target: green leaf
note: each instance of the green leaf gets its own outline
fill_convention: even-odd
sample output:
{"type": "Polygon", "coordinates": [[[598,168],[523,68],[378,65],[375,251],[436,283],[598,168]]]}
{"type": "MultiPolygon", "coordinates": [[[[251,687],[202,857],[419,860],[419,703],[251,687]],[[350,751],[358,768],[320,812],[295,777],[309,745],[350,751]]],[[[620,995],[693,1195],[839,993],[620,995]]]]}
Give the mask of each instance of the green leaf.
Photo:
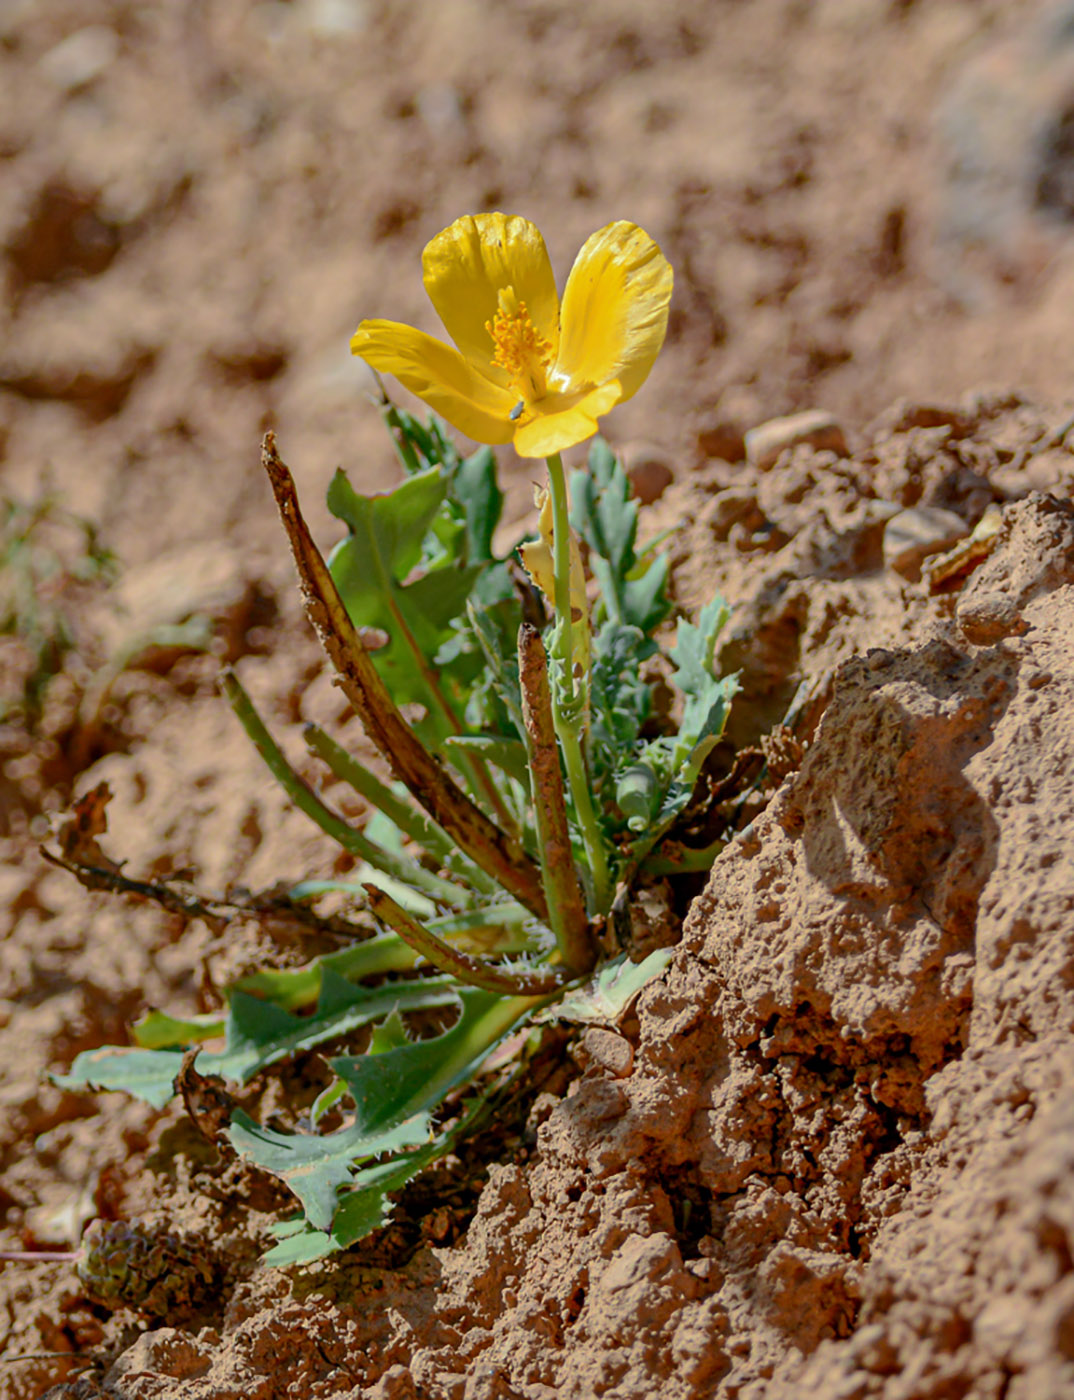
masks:
{"type": "MultiPolygon", "coordinates": [[[[353,985],[329,968],[322,968],[321,992],[312,1016],[297,1016],[277,1006],[237,991],[232,997],[226,1023],[227,1046],[220,1052],[203,1052],[196,1065],[202,1075],[216,1074],[240,1083],[248,1082],[259,1070],[289,1054],[307,1050],[390,1014],[393,1010],[408,1011],[449,1005],[457,999],[450,978],[437,977],[411,983],[389,984],[373,989],[353,985]]],[[[121,1089],[160,1108],[173,1096],[172,1084],[184,1058],[181,1050],[133,1050],[127,1047],[105,1047],[78,1055],[68,1074],[54,1081],[66,1089],[121,1089]]]]}
{"type": "Polygon", "coordinates": [[[671,657],[675,665],[672,680],[686,698],[678,734],[655,739],[641,746],[636,758],[661,776],[665,794],[651,825],[630,847],[631,859],[641,861],[689,803],[703,763],[721,736],[738,686],[737,676],[717,677],[712,670],[717,638],[728,617],[727,605],[718,595],[703,609],[696,623],[681,621],[671,657]]]}
{"type": "Polygon", "coordinates": [[[327,1134],[286,1134],[262,1127],[241,1110],[236,1110],[227,1136],[240,1156],[284,1181],[301,1203],[307,1219],[316,1230],[327,1230],[335,1214],[339,1189],[349,1184],[356,1161],[383,1152],[392,1152],[428,1141],[429,1116],[421,1114],[387,1131],[367,1133],[358,1124],[327,1134]]]}
{"type": "Polygon", "coordinates": [[[729,616],[729,611],[723,599],[717,595],[703,609],[696,624],[684,620],[679,625],[676,643],[670,654],[676,668],[671,679],[686,698],[682,720],[673,750],[673,768],[679,781],[689,781],[691,771],[695,779],[705,757],[722,732],[737,685],[736,676],[720,678],[712,672],[716,641],[729,616]]]}
{"type": "Polygon", "coordinates": [[[416,702],[426,707],[427,717],[418,727],[427,737],[440,738],[454,729],[448,715],[455,706],[451,701],[452,677],[431,662],[453,633],[452,622],[462,614],[484,565],[458,567],[449,556],[410,583],[403,581],[421,561],[427,537],[446,496],[448,484],[438,467],[409,478],[390,494],[364,497],[355,492],[341,471],[335,475],[328,492],[329,508],[351,531],[331,552],[328,565],[354,625],[379,629],[388,635],[388,645],[372,654],[374,662],[397,704],[416,702]]]}
{"type": "Polygon", "coordinates": [[[182,1051],[146,1050],[123,1047],[108,1046],[78,1054],[67,1075],[51,1075],[50,1080],[60,1088],[73,1092],[122,1090],[158,1109],[163,1108],[174,1095],[174,1080],[181,1067],[183,1056],[182,1051]]]}
{"type": "Polygon", "coordinates": [[[654,951],[639,963],[633,963],[625,955],[605,964],[594,977],[581,987],[568,993],[557,1003],[538,1014],[536,1021],[561,1020],[576,1023],[614,1024],[643,987],[661,973],[674,955],[674,949],[664,948],[654,951]]]}
{"type": "MultiPolygon", "coordinates": [[[[243,992],[291,1010],[313,1005],[319,999],[324,971],[330,970],[352,982],[371,976],[406,970],[414,966],[415,954],[394,934],[382,933],[331,954],[327,954],[299,967],[280,969],[266,969],[244,976],[229,989],[229,993],[243,992]]],[[[182,1043],[190,1038],[184,1036],[170,1044],[182,1043]]],[[[332,888],[338,888],[338,882],[324,882],[332,888]]],[[[364,899],[364,890],[359,885],[356,890],[364,899]]]]}
{"type": "Polygon", "coordinates": [[[281,1178],[299,1198],[313,1229],[326,1231],[332,1223],[338,1190],[349,1182],[354,1166],[364,1159],[420,1143],[428,1137],[428,1113],[450,1089],[470,1075],[492,1047],[534,1003],[520,998],[507,999],[488,992],[466,989],[459,991],[460,1014],[454,1026],[439,1036],[356,1057],[334,1057],[328,1064],[345,1083],[356,1108],[351,1124],[327,1135],[291,1134],[261,1127],[245,1114],[236,1113],[228,1135],[234,1148],[247,1160],[281,1178]]]}
{"type": "Polygon", "coordinates": [[[389,1222],[393,1208],[388,1196],[404,1187],[413,1177],[451,1150],[455,1140],[455,1134],[448,1134],[405,1156],[356,1171],[351,1179],[351,1189],[342,1194],[329,1231],[314,1229],[305,1221],[289,1221],[271,1229],[280,1242],[264,1256],[264,1262],[272,1266],[281,1267],[310,1263],[331,1253],[348,1247],[389,1222]]]}
{"type": "Polygon", "coordinates": [[[519,615],[517,606],[503,606],[479,610],[471,604],[468,610],[468,620],[481,648],[488,669],[489,683],[500,705],[504,723],[500,731],[521,738],[525,731],[522,715],[521,698],[516,647],[519,615]]]}
{"type": "Polygon", "coordinates": [[[667,555],[657,555],[647,562],[640,562],[635,551],[639,505],[634,498],[625,471],[605,441],[597,437],[590,450],[587,468],[571,473],[571,524],[590,547],[589,565],[599,585],[606,616],[616,623],[637,626],[647,637],[671,611],[665,591],[668,567],[667,555]]]}
{"type": "Polygon", "coordinates": [[[651,686],[640,678],[640,664],[655,652],[654,644],[646,640],[639,628],[608,621],[593,636],[590,701],[592,741],[607,751],[607,766],[616,770],[626,761],[651,710],[652,702],[651,686]]]}
{"type": "Polygon", "coordinates": [[[502,513],[504,498],[497,481],[495,456],[486,445],[461,462],[450,480],[450,493],[460,503],[464,513],[468,548],[468,562],[473,563],[493,560],[492,541],[502,513]]]}
{"type": "Polygon", "coordinates": [[[310,1121],[315,1127],[329,1109],[346,1096],[346,1083],[337,1076],[333,1078],[327,1087],[318,1095],[310,1109],[310,1121]]]}
{"type": "Polygon", "coordinates": [[[444,743],[443,748],[449,759],[454,751],[468,752],[496,766],[521,785],[524,791],[529,792],[529,774],[524,743],[520,740],[487,735],[450,736],[444,743]]]}
{"type": "Polygon", "coordinates": [[[154,1010],[149,1012],[131,1027],[131,1033],[136,1044],[143,1049],[155,1049],[210,1040],[224,1034],[225,1024],[223,1019],[218,1013],[207,1013],[185,1018],[175,1018],[163,1012],[154,1010]]]}

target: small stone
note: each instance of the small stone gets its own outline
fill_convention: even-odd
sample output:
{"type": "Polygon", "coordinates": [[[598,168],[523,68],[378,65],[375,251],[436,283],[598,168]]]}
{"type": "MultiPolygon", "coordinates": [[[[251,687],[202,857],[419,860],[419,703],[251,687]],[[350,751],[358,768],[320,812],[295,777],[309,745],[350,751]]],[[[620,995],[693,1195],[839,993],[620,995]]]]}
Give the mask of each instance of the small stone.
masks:
{"type": "Polygon", "coordinates": [[[71,93],[87,86],[103,75],[116,59],[119,52],[119,40],[113,29],[103,25],[89,25],[72,33],[49,50],[39,61],[39,69],[47,79],[63,92],[71,93]]]}
{"type": "Polygon", "coordinates": [[[702,421],[697,430],[697,447],[706,459],[717,459],[732,463],[742,462],[746,454],[744,433],[739,421],[722,416],[714,415],[702,421]]]}
{"type": "Polygon", "coordinates": [[[849,455],[843,428],[832,415],[822,410],[812,410],[806,412],[770,420],[745,433],[746,459],[760,470],[769,470],[785,450],[804,444],[819,450],[831,451],[840,456],[849,455]]]}
{"type": "Polygon", "coordinates": [[[899,512],[887,524],[884,531],[883,548],[885,564],[908,577],[918,577],[922,560],[931,555],[949,549],[970,532],[962,517],[941,508],[920,506],[899,512]]]}
{"type": "Polygon", "coordinates": [[[617,1078],[625,1078],[632,1072],[634,1057],[634,1047],[626,1038],[608,1029],[597,1027],[590,1027],[586,1030],[583,1040],[584,1050],[590,1062],[599,1066],[617,1078]]]}
{"type": "Polygon", "coordinates": [[[644,505],[652,504],[662,496],[674,479],[673,473],[659,449],[645,444],[630,444],[622,450],[621,457],[635,497],[644,505]]]}

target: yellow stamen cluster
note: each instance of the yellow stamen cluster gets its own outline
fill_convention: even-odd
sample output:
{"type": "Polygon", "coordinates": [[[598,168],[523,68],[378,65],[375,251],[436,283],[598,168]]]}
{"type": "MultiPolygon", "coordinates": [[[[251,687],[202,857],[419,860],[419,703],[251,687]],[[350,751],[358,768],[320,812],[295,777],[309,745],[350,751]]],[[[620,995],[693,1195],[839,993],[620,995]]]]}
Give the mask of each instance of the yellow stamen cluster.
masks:
{"type": "Polygon", "coordinates": [[[499,306],[493,321],[485,323],[496,348],[492,362],[506,371],[512,384],[528,404],[544,397],[547,392],[546,372],[551,358],[551,344],[540,336],[529,315],[525,303],[516,299],[512,287],[499,292],[499,306]]]}

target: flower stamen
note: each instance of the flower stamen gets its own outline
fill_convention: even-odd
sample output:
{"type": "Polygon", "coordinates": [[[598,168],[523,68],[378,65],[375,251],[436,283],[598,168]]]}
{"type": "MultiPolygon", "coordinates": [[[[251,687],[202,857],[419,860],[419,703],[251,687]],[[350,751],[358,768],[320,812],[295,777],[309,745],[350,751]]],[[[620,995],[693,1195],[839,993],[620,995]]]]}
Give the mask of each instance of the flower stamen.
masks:
{"type": "Polygon", "coordinates": [[[550,342],[539,334],[530,317],[524,302],[518,300],[511,286],[498,292],[498,309],[493,320],[485,325],[496,347],[493,362],[507,372],[512,385],[519,393],[524,404],[529,404],[544,398],[548,390],[547,375],[552,349],[550,342]]]}

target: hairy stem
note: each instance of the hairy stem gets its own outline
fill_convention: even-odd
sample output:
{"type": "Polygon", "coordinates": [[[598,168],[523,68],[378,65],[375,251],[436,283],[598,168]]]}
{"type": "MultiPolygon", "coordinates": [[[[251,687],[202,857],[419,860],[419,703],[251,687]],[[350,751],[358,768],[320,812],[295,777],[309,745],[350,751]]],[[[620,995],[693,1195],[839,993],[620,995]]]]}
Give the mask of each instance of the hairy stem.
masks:
{"type": "Polygon", "coordinates": [[[569,507],[564,469],[560,455],[555,453],[547,459],[553,514],[554,603],[558,624],[554,655],[561,679],[559,690],[553,697],[553,713],[556,732],[562,751],[576,817],[588,861],[591,913],[602,914],[607,912],[613,896],[603,837],[593,803],[581,737],[584,720],[577,712],[574,672],[573,624],[570,591],[571,576],[569,507]]]}
{"type": "Polygon", "coordinates": [[[519,631],[518,649],[523,718],[542,873],[552,929],[565,965],[578,973],[590,971],[596,961],[596,950],[590,937],[583,897],[573,861],[544,644],[538,631],[524,622],[519,631]]]}
{"type": "Polygon", "coordinates": [[[530,973],[514,973],[473,958],[447,943],[407,912],[392,898],[371,882],[364,885],[372,914],[391,927],[397,935],[435,966],[464,982],[482,989],[509,996],[537,997],[549,994],[564,985],[568,978],[563,971],[548,970],[530,973]]]}

